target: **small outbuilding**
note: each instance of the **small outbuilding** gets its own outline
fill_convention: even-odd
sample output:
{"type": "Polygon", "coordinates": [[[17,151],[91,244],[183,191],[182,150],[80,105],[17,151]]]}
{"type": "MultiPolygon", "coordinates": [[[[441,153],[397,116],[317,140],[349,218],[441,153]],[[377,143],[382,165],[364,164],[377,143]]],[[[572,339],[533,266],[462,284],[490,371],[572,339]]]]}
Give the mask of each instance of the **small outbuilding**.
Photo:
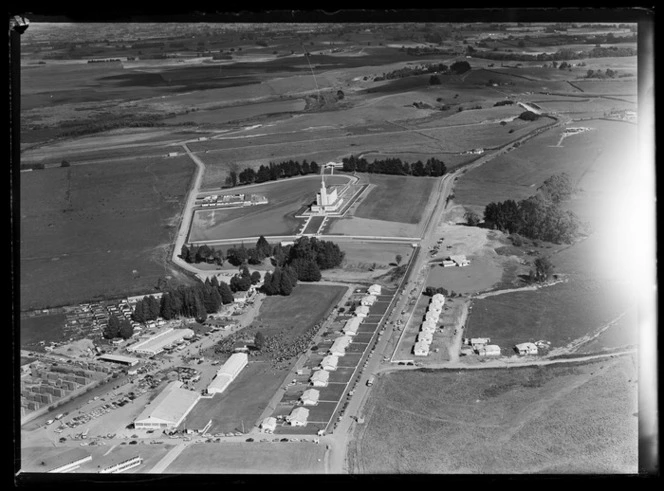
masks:
{"type": "Polygon", "coordinates": [[[497,345],[483,345],[485,346],[481,347],[477,350],[479,355],[484,356],[499,356],[501,355],[501,351],[499,346],[497,345]]]}
{"type": "Polygon", "coordinates": [[[261,422],[260,427],[264,432],[269,433],[273,433],[276,428],[277,421],[276,418],[272,417],[267,417],[261,422]]]}
{"type": "Polygon", "coordinates": [[[534,355],[538,354],[538,347],[534,343],[530,342],[526,342],[515,345],[514,349],[516,350],[519,355],[534,355]]]}
{"type": "Polygon", "coordinates": [[[490,338],[471,338],[470,341],[470,345],[476,350],[490,343],[490,338]]]}

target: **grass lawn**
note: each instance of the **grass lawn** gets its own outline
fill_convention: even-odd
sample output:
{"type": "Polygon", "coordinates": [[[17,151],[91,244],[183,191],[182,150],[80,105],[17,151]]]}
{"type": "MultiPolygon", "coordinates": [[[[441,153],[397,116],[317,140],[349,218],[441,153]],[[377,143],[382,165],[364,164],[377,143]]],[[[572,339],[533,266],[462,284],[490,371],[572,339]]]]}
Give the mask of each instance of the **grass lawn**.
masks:
{"type": "Polygon", "coordinates": [[[254,442],[252,443],[233,443],[192,445],[187,447],[166,470],[166,473],[181,474],[266,474],[325,473],[324,462],[325,446],[312,443],[266,443],[254,442]]]}
{"type": "Polygon", "coordinates": [[[299,283],[288,297],[278,296],[272,296],[264,299],[254,324],[265,336],[269,336],[283,333],[286,340],[292,340],[299,336],[309,327],[321,321],[339,301],[348,288],[336,286],[308,285],[304,283],[299,283]]]}
{"type": "Polygon", "coordinates": [[[578,366],[557,366],[503,370],[443,371],[413,371],[393,373],[378,378],[365,409],[365,425],[358,427],[358,438],[349,450],[352,473],[529,473],[633,473],[637,471],[638,439],[636,360],[622,357],[578,366]]]}
{"type": "Polygon", "coordinates": [[[21,242],[20,246],[21,264],[21,309],[71,304],[75,302],[144,292],[154,288],[158,278],[170,273],[165,271],[164,260],[177,226],[181,205],[194,168],[187,157],[159,161],[119,162],[107,165],[74,166],[67,168],[56,168],[21,174],[21,242]]]}
{"type": "Polygon", "coordinates": [[[55,342],[64,340],[64,335],[63,330],[65,323],[65,314],[50,314],[48,315],[20,318],[20,346],[34,345],[43,339],[46,342],[55,341],[55,342]]]}
{"type": "MultiPolygon", "coordinates": [[[[296,233],[304,220],[293,217],[302,207],[315,201],[316,192],[320,189],[320,177],[312,175],[304,178],[288,179],[249,187],[243,186],[236,188],[233,192],[249,193],[267,196],[268,204],[228,210],[199,210],[195,212],[188,240],[193,241],[249,237],[264,235],[287,235],[296,233]]],[[[330,185],[342,185],[349,181],[346,176],[332,176],[325,181],[330,185]]]]}
{"type": "Polygon", "coordinates": [[[213,433],[242,431],[243,423],[245,431],[249,431],[254,425],[258,423],[258,419],[286,375],[287,371],[273,369],[270,363],[264,362],[252,362],[246,366],[224,392],[216,395],[211,399],[200,399],[197,404],[182,424],[183,428],[202,429],[211,418],[213,424],[208,432],[213,433]]]}
{"type": "Polygon", "coordinates": [[[371,219],[399,222],[410,224],[418,224],[422,218],[423,212],[429,200],[430,195],[438,180],[435,178],[421,177],[380,175],[364,173],[361,180],[376,185],[363,200],[355,211],[354,216],[371,219]]]}

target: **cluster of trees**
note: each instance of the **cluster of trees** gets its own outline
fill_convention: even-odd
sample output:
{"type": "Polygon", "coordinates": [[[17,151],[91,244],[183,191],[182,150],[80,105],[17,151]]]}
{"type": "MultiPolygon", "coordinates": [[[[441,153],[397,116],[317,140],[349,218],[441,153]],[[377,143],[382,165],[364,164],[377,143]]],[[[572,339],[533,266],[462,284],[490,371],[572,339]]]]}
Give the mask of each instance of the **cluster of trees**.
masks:
{"type": "Polygon", "coordinates": [[[501,101],[497,101],[494,105],[494,107],[509,105],[515,104],[514,103],[514,101],[510,100],[503,100],[501,101]]]}
{"type": "Polygon", "coordinates": [[[598,78],[602,79],[620,77],[628,77],[634,75],[630,73],[619,74],[617,70],[613,70],[608,67],[604,72],[601,70],[595,70],[589,69],[586,74],[585,78],[598,78]]]}
{"type": "Polygon", "coordinates": [[[615,46],[607,47],[596,46],[588,51],[582,51],[578,52],[568,48],[563,48],[553,53],[542,53],[536,54],[505,52],[491,51],[476,51],[474,54],[475,57],[494,60],[511,61],[554,61],[609,57],[621,57],[634,56],[638,53],[636,49],[628,47],[617,47],[615,46]]]}
{"type": "Polygon", "coordinates": [[[260,273],[257,270],[250,274],[248,269],[246,265],[240,266],[240,271],[231,278],[229,287],[230,287],[231,292],[244,291],[248,291],[252,285],[256,285],[261,279],[260,273]]]}
{"type": "Polygon", "coordinates": [[[134,329],[129,320],[125,319],[120,320],[117,316],[111,315],[108,322],[107,326],[103,332],[103,337],[107,339],[114,339],[120,337],[126,340],[130,338],[134,334],[134,329]]]}
{"type": "Polygon", "coordinates": [[[541,116],[531,111],[524,111],[517,117],[525,121],[534,121],[538,119],[541,116]]]}
{"type": "Polygon", "coordinates": [[[188,263],[212,262],[218,265],[222,265],[224,260],[222,251],[220,250],[214,249],[206,245],[203,245],[199,247],[194,246],[188,247],[184,243],[181,250],[180,257],[188,263]]]}
{"type": "Polygon", "coordinates": [[[154,297],[148,296],[136,304],[133,317],[138,322],[143,322],[154,320],[159,316],[167,320],[173,319],[181,316],[195,319],[200,322],[204,321],[208,314],[217,312],[222,304],[228,304],[233,302],[233,293],[229,285],[225,282],[219,282],[215,276],[211,279],[207,279],[205,283],[200,283],[192,286],[180,285],[176,288],[169,288],[163,294],[160,301],[158,312],[154,307],[154,297]]]}
{"type": "Polygon", "coordinates": [[[404,67],[390,72],[384,73],[380,76],[374,78],[374,81],[379,81],[397,79],[413,76],[421,75],[429,73],[444,73],[448,71],[449,67],[442,63],[431,63],[413,67],[404,67]]]}
{"type": "Polygon", "coordinates": [[[119,59],[100,59],[96,60],[94,59],[90,59],[92,60],[88,60],[87,63],[94,63],[113,62],[121,62],[121,60],[119,59]]]}
{"type": "Polygon", "coordinates": [[[227,250],[226,255],[228,262],[235,266],[240,266],[246,263],[254,265],[262,263],[264,259],[272,255],[274,251],[273,247],[268,243],[264,236],[260,236],[254,248],[245,248],[244,244],[242,244],[238,247],[232,247],[227,250]]]}
{"type": "Polygon", "coordinates": [[[291,294],[293,289],[296,285],[298,280],[298,273],[292,268],[287,266],[282,269],[277,266],[272,273],[268,272],[265,273],[264,282],[260,291],[269,296],[278,295],[287,296],[291,294]]]}
{"type": "Polygon", "coordinates": [[[248,167],[238,173],[234,170],[230,172],[226,180],[226,184],[232,187],[281,179],[301,175],[316,174],[320,172],[320,167],[315,161],[309,162],[305,158],[302,162],[290,160],[279,163],[270,162],[267,166],[261,165],[257,171],[250,167],[248,167]]]}
{"type": "Polygon", "coordinates": [[[402,162],[400,158],[389,158],[382,160],[375,160],[370,163],[365,159],[352,156],[342,159],[343,166],[343,170],[347,172],[365,172],[381,174],[421,176],[429,176],[438,177],[444,175],[447,171],[445,164],[441,161],[435,158],[429,158],[425,163],[420,160],[413,163],[402,162]]]}
{"type": "Polygon", "coordinates": [[[441,287],[433,287],[429,286],[424,289],[423,294],[431,297],[436,294],[441,294],[448,298],[449,294],[449,293],[445,288],[441,287]]]}
{"type": "Polygon", "coordinates": [[[573,192],[573,185],[568,175],[564,173],[554,175],[544,181],[542,185],[537,189],[542,193],[544,197],[555,203],[559,203],[562,201],[568,200],[571,196],[573,192]]]}
{"type": "Polygon", "coordinates": [[[484,221],[492,227],[511,234],[518,234],[531,239],[543,240],[555,243],[571,243],[576,236],[580,225],[579,220],[573,212],[563,210],[558,203],[548,200],[540,195],[536,195],[517,202],[510,200],[496,203],[492,202],[485,207],[484,216],[484,221]]]}
{"type": "Polygon", "coordinates": [[[549,280],[553,273],[554,267],[550,260],[546,257],[541,256],[536,258],[533,265],[535,269],[531,269],[529,276],[529,281],[534,282],[543,283],[549,280]]]}

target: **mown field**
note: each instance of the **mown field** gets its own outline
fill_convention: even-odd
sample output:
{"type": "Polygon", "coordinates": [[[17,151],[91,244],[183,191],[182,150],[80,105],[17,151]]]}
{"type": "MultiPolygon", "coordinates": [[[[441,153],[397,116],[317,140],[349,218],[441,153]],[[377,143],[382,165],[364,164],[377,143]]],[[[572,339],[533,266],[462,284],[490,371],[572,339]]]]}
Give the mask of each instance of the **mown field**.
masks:
{"type": "MultiPolygon", "coordinates": [[[[195,212],[189,236],[190,241],[251,237],[295,234],[303,221],[293,217],[302,207],[315,201],[316,193],[320,188],[320,176],[313,176],[281,180],[250,187],[242,186],[235,188],[233,192],[241,192],[262,195],[268,197],[268,204],[228,210],[200,210],[195,212]]],[[[341,185],[348,182],[348,176],[329,176],[325,184],[332,185],[341,185]]]]}
{"type": "Polygon", "coordinates": [[[159,278],[172,273],[164,268],[164,260],[177,226],[181,205],[194,169],[187,157],[155,162],[117,162],[107,165],[76,166],[50,169],[21,174],[20,309],[62,305],[106,297],[113,297],[152,290],[159,278]]]}
{"type": "Polygon", "coordinates": [[[195,445],[188,446],[166,469],[165,473],[182,474],[323,474],[325,470],[324,460],[325,446],[311,443],[255,443],[230,443],[195,445]]]}
{"type": "Polygon", "coordinates": [[[187,416],[182,424],[182,428],[203,429],[211,419],[212,424],[209,430],[210,434],[243,431],[250,431],[254,425],[259,423],[258,419],[287,374],[287,370],[273,368],[269,362],[252,362],[243,369],[236,378],[222,394],[217,394],[211,399],[201,399],[187,416]]]}
{"type": "Polygon", "coordinates": [[[376,185],[364,198],[354,213],[356,217],[414,224],[420,223],[432,191],[439,181],[434,178],[422,177],[381,175],[364,173],[361,181],[376,185]]]}
{"type": "Polygon", "coordinates": [[[406,473],[499,474],[636,473],[638,460],[637,376],[636,359],[620,357],[582,365],[498,370],[436,371],[410,371],[379,376],[365,408],[365,425],[359,427],[358,440],[351,444],[349,455],[352,473],[406,473]]]}
{"type": "Polygon", "coordinates": [[[295,339],[311,326],[322,321],[323,319],[339,301],[347,290],[346,286],[338,286],[309,285],[305,283],[299,283],[288,297],[277,296],[267,297],[263,302],[253,325],[256,331],[261,331],[266,337],[282,333],[286,341],[295,339]]]}
{"type": "Polygon", "coordinates": [[[40,316],[28,317],[20,319],[19,341],[21,346],[33,346],[41,340],[48,342],[52,341],[56,342],[64,340],[63,328],[65,324],[65,314],[49,314],[40,316]]]}

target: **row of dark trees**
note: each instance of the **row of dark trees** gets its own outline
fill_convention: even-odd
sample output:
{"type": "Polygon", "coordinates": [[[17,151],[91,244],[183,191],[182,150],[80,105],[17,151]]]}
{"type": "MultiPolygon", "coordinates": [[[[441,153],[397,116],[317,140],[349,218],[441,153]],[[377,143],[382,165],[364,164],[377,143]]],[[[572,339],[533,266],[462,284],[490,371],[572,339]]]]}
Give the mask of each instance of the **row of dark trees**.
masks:
{"type": "Polygon", "coordinates": [[[427,176],[438,177],[443,175],[448,171],[445,165],[442,161],[435,158],[429,158],[425,163],[420,160],[413,163],[404,162],[399,158],[389,158],[381,160],[377,159],[370,163],[365,159],[352,156],[342,159],[343,167],[342,171],[351,172],[364,172],[381,174],[423,176],[427,176]]]}
{"type": "Polygon", "coordinates": [[[278,267],[271,273],[266,271],[261,291],[269,296],[274,295],[278,295],[287,296],[291,294],[294,287],[296,286],[298,279],[297,272],[292,268],[287,266],[282,269],[278,267]]]}
{"type": "Polygon", "coordinates": [[[480,51],[476,50],[473,54],[474,57],[502,61],[554,61],[571,60],[593,58],[637,56],[637,50],[630,47],[615,47],[617,46],[606,47],[596,46],[590,50],[578,52],[567,48],[563,48],[553,53],[544,53],[534,54],[507,52],[489,51],[480,51]]]}
{"type": "Polygon", "coordinates": [[[496,203],[490,203],[485,207],[484,220],[490,227],[498,229],[504,232],[515,233],[531,239],[543,240],[555,243],[571,243],[578,233],[580,223],[574,212],[562,210],[560,204],[549,200],[540,195],[536,195],[520,201],[508,200],[496,203]]]}
{"type": "Polygon", "coordinates": [[[552,176],[543,182],[543,183],[537,190],[546,198],[555,203],[559,203],[569,199],[573,192],[573,185],[568,175],[564,172],[552,176]]]}
{"type": "Polygon", "coordinates": [[[239,172],[232,170],[226,180],[226,184],[232,187],[255,183],[259,183],[297,176],[301,175],[316,174],[320,172],[320,167],[315,161],[309,162],[305,159],[301,163],[298,161],[290,160],[279,163],[270,162],[268,165],[261,165],[257,171],[250,166],[239,172]]]}
{"type": "Polygon", "coordinates": [[[413,67],[408,66],[389,72],[383,73],[382,76],[375,77],[373,81],[379,81],[397,79],[413,76],[421,75],[429,73],[445,73],[449,70],[449,66],[442,63],[431,63],[413,67]]]}

